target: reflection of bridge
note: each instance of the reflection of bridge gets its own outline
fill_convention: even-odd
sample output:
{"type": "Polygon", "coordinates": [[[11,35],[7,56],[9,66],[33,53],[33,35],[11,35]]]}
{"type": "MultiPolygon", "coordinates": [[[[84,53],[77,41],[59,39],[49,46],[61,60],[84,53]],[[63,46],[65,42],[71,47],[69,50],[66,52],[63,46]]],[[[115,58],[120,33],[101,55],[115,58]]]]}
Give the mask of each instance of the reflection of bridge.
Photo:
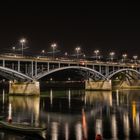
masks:
{"type": "Polygon", "coordinates": [[[136,73],[133,75],[140,75],[140,65],[132,64],[126,64],[110,63],[90,61],[85,60],[79,61],[67,60],[57,60],[53,61],[45,59],[30,58],[26,58],[6,57],[1,57],[0,60],[0,76],[10,79],[33,80],[38,80],[48,75],[53,73],[67,70],[71,70],[80,71],[79,73],[85,78],[83,79],[88,79],[90,78],[95,80],[98,79],[104,80],[106,79],[110,79],[115,76],[121,73],[122,74],[128,77],[128,76],[132,78],[133,77],[138,77],[136,76],[132,76],[132,73],[136,73]]]}

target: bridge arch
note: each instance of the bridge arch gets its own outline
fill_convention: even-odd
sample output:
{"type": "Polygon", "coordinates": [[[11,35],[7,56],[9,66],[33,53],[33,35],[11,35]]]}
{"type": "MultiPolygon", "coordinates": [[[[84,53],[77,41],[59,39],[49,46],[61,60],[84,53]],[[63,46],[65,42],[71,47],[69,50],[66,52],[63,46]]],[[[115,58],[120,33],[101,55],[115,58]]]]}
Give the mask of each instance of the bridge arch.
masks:
{"type": "Polygon", "coordinates": [[[140,75],[140,72],[136,71],[138,70],[128,68],[122,69],[116,71],[112,73],[105,77],[108,79],[110,79],[115,75],[122,72],[128,71],[133,72],[139,75],[140,75]]]}
{"type": "Polygon", "coordinates": [[[54,69],[49,71],[50,72],[47,71],[46,73],[46,71],[37,75],[35,78],[37,80],[38,80],[48,75],[59,71],[71,69],[76,69],[80,70],[89,71],[90,73],[94,73],[99,76],[101,77],[101,79],[105,80],[106,78],[104,75],[97,71],[93,69],[87,67],[77,66],[66,66],[68,67],[63,67],[54,69]]]}
{"type": "Polygon", "coordinates": [[[24,74],[9,68],[0,66],[0,75],[10,80],[12,79],[16,79],[26,81],[33,81],[33,78],[30,77],[24,74]]]}

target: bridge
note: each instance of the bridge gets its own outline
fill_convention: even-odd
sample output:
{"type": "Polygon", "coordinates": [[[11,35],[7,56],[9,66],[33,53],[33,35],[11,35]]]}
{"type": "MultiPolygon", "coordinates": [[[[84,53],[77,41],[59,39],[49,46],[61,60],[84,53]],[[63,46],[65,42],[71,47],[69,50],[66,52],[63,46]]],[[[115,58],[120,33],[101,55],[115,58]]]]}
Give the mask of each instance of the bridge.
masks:
{"type": "Polygon", "coordinates": [[[46,76],[51,75],[49,74],[54,74],[61,71],[62,72],[66,70],[73,70],[77,72],[82,75],[84,79],[88,81],[97,81],[101,80],[105,81],[115,79],[115,80],[122,79],[130,82],[131,81],[135,79],[139,80],[140,72],[140,64],[134,63],[130,63],[110,62],[96,61],[98,60],[92,61],[91,61],[84,59],[56,59],[52,59],[45,57],[44,58],[20,56],[0,56],[0,76],[7,79],[11,80],[24,81],[39,81],[46,76]]]}
{"type": "Polygon", "coordinates": [[[23,80],[38,80],[50,74],[60,71],[68,69],[74,69],[85,72],[87,77],[85,78],[90,78],[95,79],[98,77],[101,79],[108,79],[112,78],[115,74],[130,71],[139,74],[140,70],[140,64],[112,62],[95,61],[81,60],[70,60],[60,59],[52,60],[48,58],[27,57],[22,57],[16,56],[18,57],[10,56],[12,57],[6,56],[8,57],[0,57],[0,75],[9,79],[13,78],[11,79],[17,78],[23,80]]]}

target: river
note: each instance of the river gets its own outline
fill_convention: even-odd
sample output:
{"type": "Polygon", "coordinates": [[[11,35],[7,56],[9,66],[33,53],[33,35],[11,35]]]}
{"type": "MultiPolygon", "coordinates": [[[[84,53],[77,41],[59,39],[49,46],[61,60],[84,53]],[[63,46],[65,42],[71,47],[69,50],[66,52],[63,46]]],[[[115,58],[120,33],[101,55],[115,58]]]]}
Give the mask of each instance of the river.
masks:
{"type": "Polygon", "coordinates": [[[4,129],[0,127],[0,140],[39,140],[43,139],[50,140],[94,140],[97,135],[98,134],[105,139],[110,140],[121,140],[140,139],[140,90],[127,90],[103,91],[96,91],[74,90],[70,89],[62,90],[57,90],[51,89],[41,93],[40,97],[26,96],[10,96],[3,90],[0,91],[0,116],[4,116],[6,121],[10,116],[13,122],[28,123],[33,126],[37,126],[46,127],[47,129],[37,136],[27,135],[23,133],[12,132],[4,129]]]}

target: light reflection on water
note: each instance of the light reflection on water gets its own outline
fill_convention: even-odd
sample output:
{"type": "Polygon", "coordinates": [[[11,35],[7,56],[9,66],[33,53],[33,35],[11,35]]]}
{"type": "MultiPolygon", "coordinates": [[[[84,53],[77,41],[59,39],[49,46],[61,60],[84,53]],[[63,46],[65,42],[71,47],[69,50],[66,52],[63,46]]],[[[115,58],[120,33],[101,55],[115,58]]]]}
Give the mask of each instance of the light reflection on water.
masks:
{"type": "MultiPolygon", "coordinates": [[[[33,126],[38,126],[47,127],[47,130],[41,133],[42,139],[53,140],[93,140],[98,133],[104,138],[109,140],[130,139],[140,139],[140,91],[121,91],[117,90],[113,92],[105,91],[100,92],[79,90],[69,90],[60,91],[52,90],[42,93],[40,97],[16,96],[9,96],[3,91],[1,92],[0,97],[0,115],[4,115],[6,120],[9,115],[12,119],[14,121],[23,123],[24,122],[31,124],[33,126]]],[[[20,135],[16,133],[8,131],[3,131],[3,129],[0,129],[0,140],[10,140],[35,139],[40,140],[40,137],[31,138],[31,136],[20,135]]]]}

